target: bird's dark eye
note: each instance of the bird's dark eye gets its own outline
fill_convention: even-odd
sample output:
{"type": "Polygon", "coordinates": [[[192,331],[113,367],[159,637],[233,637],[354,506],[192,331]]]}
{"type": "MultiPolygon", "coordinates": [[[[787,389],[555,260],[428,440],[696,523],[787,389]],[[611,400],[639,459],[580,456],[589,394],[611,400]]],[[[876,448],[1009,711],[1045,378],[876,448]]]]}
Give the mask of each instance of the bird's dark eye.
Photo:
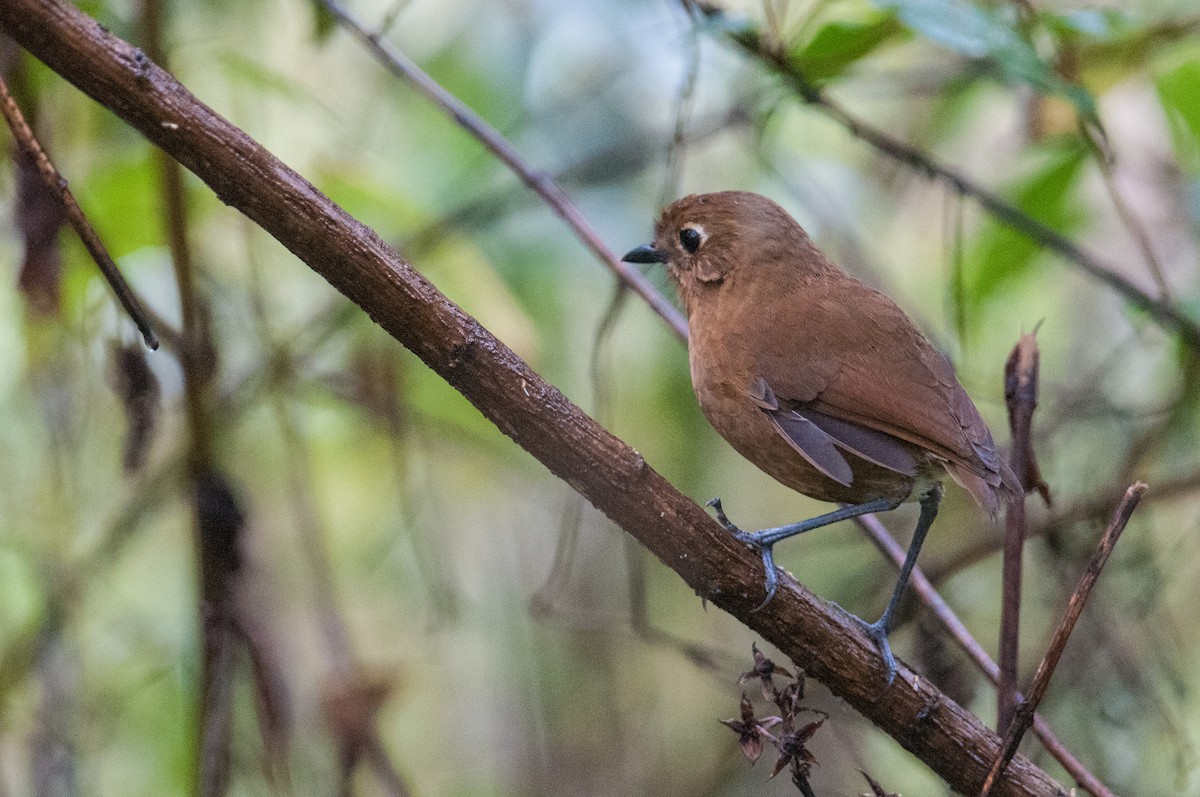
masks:
{"type": "Polygon", "coordinates": [[[679,231],[679,239],[682,246],[689,254],[693,254],[697,251],[703,240],[702,234],[694,228],[690,227],[685,227],[679,231]]]}

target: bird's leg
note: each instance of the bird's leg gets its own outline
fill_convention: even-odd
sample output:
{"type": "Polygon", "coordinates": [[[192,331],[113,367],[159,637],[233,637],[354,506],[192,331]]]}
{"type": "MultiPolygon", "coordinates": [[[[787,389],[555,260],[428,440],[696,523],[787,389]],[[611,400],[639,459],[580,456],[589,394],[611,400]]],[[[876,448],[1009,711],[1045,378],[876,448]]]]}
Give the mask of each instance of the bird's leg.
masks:
{"type": "Polygon", "coordinates": [[[879,648],[886,667],[889,686],[893,682],[896,674],[896,663],[888,639],[902,595],[915,564],[925,537],[937,514],[943,491],[941,484],[936,484],[920,498],[920,516],[897,581],[883,615],[874,623],[867,623],[859,618],[855,617],[879,648]]]}
{"type": "Polygon", "coordinates": [[[779,584],[773,557],[773,545],[782,540],[830,524],[873,512],[889,511],[897,506],[899,502],[889,499],[877,499],[860,504],[843,507],[833,511],[798,523],[747,533],[730,522],[724,513],[719,498],[714,498],[706,504],[714,508],[717,519],[725,529],[735,535],[737,539],[761,554],[766,574],[765,585],[766,597],[754,611],[762,610],[773,598],[779,584]]]}

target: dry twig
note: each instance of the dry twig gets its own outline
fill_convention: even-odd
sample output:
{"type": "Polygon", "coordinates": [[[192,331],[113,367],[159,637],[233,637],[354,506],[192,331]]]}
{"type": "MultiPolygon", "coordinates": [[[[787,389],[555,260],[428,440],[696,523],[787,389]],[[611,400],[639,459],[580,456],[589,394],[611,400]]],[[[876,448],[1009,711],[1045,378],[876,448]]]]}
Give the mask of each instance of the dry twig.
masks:
{"type": "Polygon", "coordinates": [[[1027,698],[1020,704],[1006,733],[1000,752],[994,760],[980,792],[980,797],[988,797],[1015,753],[1047,688],[1076,623],[1081,614],[1092,589],[1118,540],[1147,487],[1143,482],[1137,482],[1127,489],[1124,497],[1116,509],[1089,564],[1070,599],[1066,613],[1061,621],[1035,674],[1027,698]]]}
{"type": "Polygon", "coordinates": [[[1009,356],[1005,369],[1005,391],[1012,434],[1011,467],[1023,486],[1022,494],[1007,506],[1004,551],[1002,570],[1001,623],[998,658],[999,668],[997,730],[1002,733],[1008,726],[1016,703],[1023,546],[1026,532],[1025,489],[1043,485],[1032,446],[1032,417],[1036,404],[1039,355],[1035,332],[1023,334],[1009,356]]]}
{"type": "Polygon", "coordinates": [[[158,342],[139,302],[71,192],[66,181],[55,167],[31,130],[4,81],[0,78],[0,108],[22,153],[34,164],[49,190],[62,203],[68,219],[109,284],[121,305],[137,327],[148,347],[158,349],[158,342]]]}

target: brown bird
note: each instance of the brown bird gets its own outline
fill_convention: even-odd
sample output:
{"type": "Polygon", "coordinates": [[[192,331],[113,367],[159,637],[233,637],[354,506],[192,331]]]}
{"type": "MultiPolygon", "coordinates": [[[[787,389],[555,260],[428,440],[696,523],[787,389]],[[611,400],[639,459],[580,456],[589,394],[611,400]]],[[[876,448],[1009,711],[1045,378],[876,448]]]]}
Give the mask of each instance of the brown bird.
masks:
{"type": "Polygon", "coordinates": [[[1002,502],[1020,495],[1019,482],[998,453],[989,430],[949,364],[891,299],[842,271],[819,251],[799,224],[774,202],[754,193],[731,191],[687,196],[664,209],[656,225],[654,241],[624,256],[629,263],[665,263],[688,317],[691,378],[700,406],[711,424],[740,453],[776,480],[812,498],[842,504],[841,508],[797,524],[744,533],[726,519],[718,499],[712,500],[719,522],[762,556],[766,573],[766,606],[778,588],[772,545],[788,537],[865,513],[891,510],[910,499],[920,502],[920,517],[899,578],[883,615],[875,624],[858,620],[879,646],[891,684],[897,668],[887,639],[899,602],[925,536],[936,515],[942,492],[939,478],[945,470],[994,518],[1002,502]]]}

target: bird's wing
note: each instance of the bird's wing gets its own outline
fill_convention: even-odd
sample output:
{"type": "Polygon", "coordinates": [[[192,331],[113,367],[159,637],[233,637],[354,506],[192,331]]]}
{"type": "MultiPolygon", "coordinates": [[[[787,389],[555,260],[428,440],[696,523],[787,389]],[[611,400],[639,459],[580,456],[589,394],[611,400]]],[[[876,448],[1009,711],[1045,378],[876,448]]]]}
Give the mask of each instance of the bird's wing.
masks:
{"type": "Polygon", "coordinates": [[[849,450],[901,473],[917,465],[908,450],[888,438],[897,438],[925,449],[958,469],[966,469],[994,487],[1000,485],[1003,466],[988,429],[945,358],[930,345],[886,296],[849,277],[814,287],[806,298],[804,317],[795,319],[795,330],[777,329],[776,336],[794,344],[776,347],[758,359],[757,370],[783,410],[799,413],[849,450]]]}
{"type": "Polygon", "coordinates": [[[812,465],[828,477],[848,487],[853,479],[853,473],[841,452],[846,451],[875,464],[901,474],[911,476],[916,474],[917,462],[909,450],[894,437],[854,423],[842,420],[806,407],[798,407],[781,404],[766,380],[760,377],[751,386],[751,398],[765,413],[777,432],[812,465]]]}

